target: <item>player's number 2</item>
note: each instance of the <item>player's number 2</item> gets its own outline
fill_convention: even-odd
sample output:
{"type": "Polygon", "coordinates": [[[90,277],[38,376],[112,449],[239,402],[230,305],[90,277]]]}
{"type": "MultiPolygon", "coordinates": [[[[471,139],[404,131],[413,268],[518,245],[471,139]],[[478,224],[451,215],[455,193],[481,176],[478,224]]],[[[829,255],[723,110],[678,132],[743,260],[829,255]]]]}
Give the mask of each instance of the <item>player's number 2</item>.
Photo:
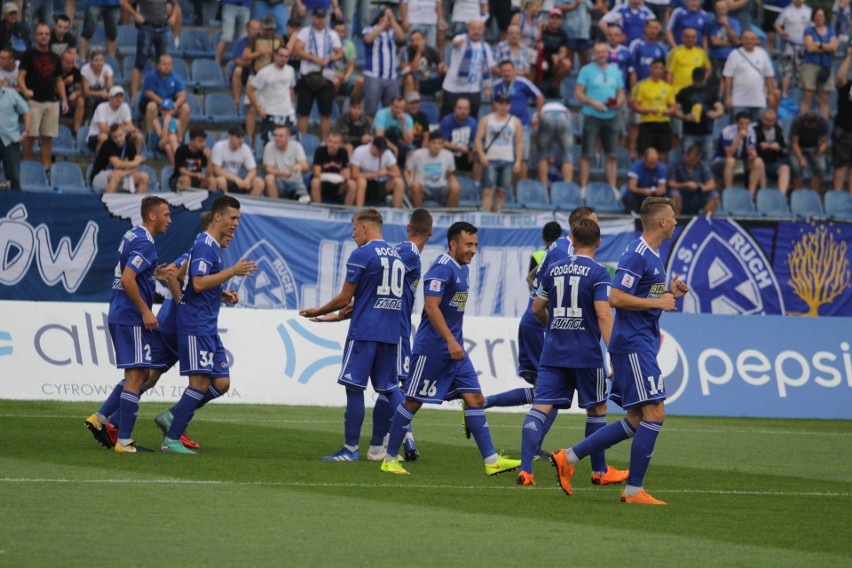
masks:
{"type": "Polygon", "coordinates": [[[383,269],[382,284],[377,287],[376,294],[382,296],[392,295],[397,298],[402,297],[405,272],[405,265],[399,260],[394,258],[392,266],[390,263],[390,259],[386,257],[380,258],[383,269]]]}

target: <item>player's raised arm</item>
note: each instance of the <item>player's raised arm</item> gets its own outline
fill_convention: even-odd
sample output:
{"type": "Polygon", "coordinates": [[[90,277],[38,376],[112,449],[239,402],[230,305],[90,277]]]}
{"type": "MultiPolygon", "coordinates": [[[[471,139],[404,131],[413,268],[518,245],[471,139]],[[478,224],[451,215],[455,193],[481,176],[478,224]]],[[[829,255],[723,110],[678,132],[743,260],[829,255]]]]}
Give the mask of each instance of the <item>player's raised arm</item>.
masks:
{"type": "Polygon", "coordinates": [[[235,276],[253,276],[257,268],[257,263],[253,261],[247,261],[244,257],[231,267],[216,274],[204,276],[196,276],[192,278],[192,284],[195,291],[199,293],[205,291],[218,287],[231,278],[235,276]]]}
{"type": "Polygon", "coordinates": [[[323,306],[318,308],[311,308],[302,310],[298,313],[303,317],[312,318],[324,315],[334,311],[341,310],[349,305],[353,298],[358,285],[357,283],[348,282],[344,282],[341,292],[323,306]]]}

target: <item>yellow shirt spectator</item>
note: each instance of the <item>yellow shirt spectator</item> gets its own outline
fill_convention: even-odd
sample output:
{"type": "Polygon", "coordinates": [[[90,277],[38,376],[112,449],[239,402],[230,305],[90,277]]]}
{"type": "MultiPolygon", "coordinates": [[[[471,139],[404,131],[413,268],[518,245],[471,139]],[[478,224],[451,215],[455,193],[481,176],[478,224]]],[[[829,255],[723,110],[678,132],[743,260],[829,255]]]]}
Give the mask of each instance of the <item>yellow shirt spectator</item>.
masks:
{"type": "Polygon", "coordinates": [[[654,81],[649,78],[640,82],[633,87],[631,94],[631,99],[643,107],[659,111],[652,114],[640,114],[640,123],[657,122],[665,123],[670,121],[670,116],[661,112],[675,104],[675,97],[673,87],[669,84],[662,80],[654,81]]]}
{"type": "Polygon", "coordinates": [[[682,89],[692,84],[692,73],[695,68],[701,67],[709,69],[711,65],[708,57],[704,50],[698,47],[687,48],[684,44],[673,49],[669,54],[666,69],[667,72],[671,74],[671,83],[675,95],[682,89]]]}

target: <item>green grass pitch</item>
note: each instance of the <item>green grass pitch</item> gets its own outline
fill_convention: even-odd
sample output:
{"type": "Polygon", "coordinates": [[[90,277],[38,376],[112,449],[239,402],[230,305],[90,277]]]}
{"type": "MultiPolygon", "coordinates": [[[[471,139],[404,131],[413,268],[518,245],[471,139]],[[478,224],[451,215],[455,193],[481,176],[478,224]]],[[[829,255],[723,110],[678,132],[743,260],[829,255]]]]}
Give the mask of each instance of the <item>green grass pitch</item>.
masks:
{"type": "MultiPolygon", "coordinates": [[[[198,413],[190,431],[203,446],[198,456],[115,454],[97,446],[82,422],[96,404],[0,401],[0,566],[607,566],[852,566],[852,428],[848,421],[769,420],[668,417],[645,483],[651,494],[669,502],[668,507],[630,506],[619,503],[619,486],[592,487],[587,459],[578,467],[573,497],[561,494],[550,464],[535,463],[536,487],[516,487],[514,473],[488,479],[473,441],[463,438],[459,413],[423,409],[413,424],[422,460],[409,465],[410,477],[380,473],[378,462],[330,463],[317,460],[340,447],[343,409],[212,404],[198,413]]],[[[519,458],[522,414],[488,414],[496,446],[519,458]]],[[[552,451],[582,438],[583,416],[561,415],[544,445],[552,451]]],[[[162,439],[152,420],[163,404],[144,403],[135,430],[139,444],[156,447],[162,439]]],[[[629,443],[611,449],[608,462],[626,469],[629,443]]],[[[365,451],[370,427],[369,412],[361,442],[365,451]]]]}

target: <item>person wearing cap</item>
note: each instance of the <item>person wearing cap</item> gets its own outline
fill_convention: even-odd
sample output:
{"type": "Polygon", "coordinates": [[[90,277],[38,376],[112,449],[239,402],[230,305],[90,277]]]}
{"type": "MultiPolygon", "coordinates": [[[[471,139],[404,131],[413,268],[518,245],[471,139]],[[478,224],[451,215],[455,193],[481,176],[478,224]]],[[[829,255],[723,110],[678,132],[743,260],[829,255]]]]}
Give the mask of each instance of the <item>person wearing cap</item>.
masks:
{"type": "Polygon", "coordinates": [[[308,132],[308,119],[315,101],[320,115],[320,139],[325,140],[331,127],[331,114],[334,101],[334,66],[343,56],[342,43],[336,32],[328,27],[326,9],[315,9],[311,17],[311,25],[303,28],[296,36],[293,51],[301,60],[300,75],[297,85],[297,117],[299,133],[308,132]]]}
{"type": "Polygon", "coordinates": [[[568,59],[568,46],[569,40],[568,36],[562,27],[563,15],[561,10],[554,8],[548,14],[547,21],[541,32],[542,52],[540,69],[537,73],[540,82],[550,80],[549,96],[558,97],[561,80],[571,72],[572,61],[568,59]]]}
{"type": "Polygon", "coordinates": [[[501,212],[507,195],[512,192],[512,174],[520,174],[523,157],[523,142],[521,122],[509,113],[510,97],[503,93],[493,99],[494,112],[484,117],[479,124],[474,142],[474,147],[481,165],[485,170],[481,206],[483,211],[501,212]]]}
{"type": "Polygon", "coordinates": [[[243,57],[248,41],[261,33],[261,21],[253,19],[247,23],[245,36],[232,43],[232,60],[234,64],[230,77],[225,78],[231,82],[232,95],[236,109],[240,107],[242,89],[247,85],[251,70],[252,59],[243,57]]]}
{"type": "Polygon", "coordinates": [[[2,23],[0,23],[0,48],[12,51],[18,61],[31,48],[31,40],[28,26],[23,22],[19,20],[19,10],[17,6],[14,2],[6,2],[2,8],[2,23]]]}
{"type": "Polygon", "coordinates": [[[428,116],[420,110],[421,98],[419,93],[415,91],[411,91],[405,95],[405,112],[413,118],[412,139],[412,148],[423,148],[427,146],[430,135],[430,128],[428,116]]]}
{"type": "Polygon", "coordinates": [[[88,62],[79,70],[82,78],[82,94],[84,98],[84,120],[90,120],[95,109],[99,104],[109,100],[109,92],[113,86],[114,71],[111,66],[105,63],[104,51],[100,46],[94,46],[88,54],[88,62]]]}
{"type": "Polygon", "coordinates": [[[399,65],[397,56],[398,44],[402,44],[405,39],[404,32],[390,8],[387,8],[375,18],[373,25],[363,30],[363,41],[365,46],[364,79],[364,88],[365,110],[368,115],[375,115],[378,108],[390,106],[392,100],[399,95],[399,65]]]}
{"type": "Polygon", "coordinates": [[[22,136],[27,136],[30,128],[30,112],[27,104],[17,90],[4,86],[0,86],[0,159],[2,163],[6,181],[9,187],[14,190],[20,190],[20,164],[22,159],[21,142],[22,136]],[[23,120],[23,132],[19,131],[19,119],[23,120]]]}
{"type": "Polygon", "coordinates": [[[418,29],[413,29],[409,35],[408,44],[400,48],[398,57],[404,93],[407,94],[413,91],[426,95],[431,95],[440,91],[442,76],[447,72],[447,68],[434,44],[428,44],[424,33],[418,29]]]}
{"type": "Polygon", "coordinates": [[[257,196],[263,195],[264,189],[264,181],[257,176],[257,165],[252,150],[245,142],[246,133],[240,125],[229,128],[227,139],[218,141],[213,147],[211,154],[212,172],[216,182],[216,189],[228,193],[236,193],[257,196]]]}
{"type": "Polygon", "coordinates": [[[159,61],[161,57],[169,53],[169,28],[177,14],[168,15],[168,7],[177,3],[173,0],[139,0],[134,7],[129,0],[121,0],[122,9],[135,19],[137,32],[135,60],[131,76],[131,92],[133,97],[138,92],[145,66],[153,52],[153,61],[159,61]]]}
{"type": "MultiPolygon", "coordinates": [[[[296,123],[293,101],[295,97],[295,74],[293,70],[287,63],[289,52],[285,45],[279,45],[274,52],[273,63],[265,67],[256,75],[250,81],[247,93],[254,115],[262,119],[260,132],[262,139],[266,141],[266,135],[277,127],[282,125],[294,127],[296,123]]],[[[247,126],[251,125],[253,133],[254,119],[253,115],[251,121],[247,120],[247,126]]]]}
{"type": "Polygon", "coordinates": [[[309,203],[310,199],[307,188],[304,182],[304,177],[310,169],[304,149],[300,142],[291,139],[291,132],[288,126],[277,126],[273,133],[273,139],[265,145],[263,156],[264,180],[267,198],[277,198],[294,199],[303,204],[309,203]]]}
{"type": "Polygon", "coordinates": [[[451,152],[443,148],[443,136],[437,131],[430,139],[427,146],[414,151],[407,160],[405,172],[408,183],[411,200],[413,207],[418,208],[422,206],[424,198],[432,199],[449,208],[457,207],[460,199],[460,185],[454,174],[455,168],[455,160],[451,152]]]}
{"type": "Polygon", "coordinates": [[[185,132],[188,127],[190,116],[189,106],[186,102],[186,91],[184,83],[178,75],[173,72],[173,58],[168,55],[161,55],[158,61],[157,67],[146,75],[143,87],[143,95],[140,99],[139,110],[143,115],[145,120],[146,132],[151,132],[153,122],[159,114],[159,107],[166,99],[170,99],[174,102],[175,112],[178,122],[178,139],[182,139],[185,132]]]}
{"type": "Polygon", "coordinates": [[[408,152],[412,149],[414,121],[412,117],[405,112],[406,106],[405,100],[398,95],[391,102],[389,106],[381,109],[375,114],[373,125],[373,136],[378,137],[384,137],[390,149],[396,156],[399,164],[404,164],[408,152]]]}
{"type": "Polygon", "coordinates": [[[261,20],[267,16],[271,16],[274,20],[275,24],[275,34],[282,37],[286,32],[286,24],[288,20],[288,12],[284,0],[254,0],[252,10],[252,18],[256,20],[261,20]]]}
{"type": "Polygon", "coordinates": [[[453,113],[456,101],[463,96],[470,101],[470,114],[477,117],[483,94],[488,98],[491,94],[491,69],[495,66],[490,46],[483,39],[485,23],[480,19],[474,19],[467,25],[467,34],[456,35],[453,40],[450,64],[442,85],[443,90],[441,111],[444,116],[453,113]]]}
{"type": "Polygon", "coordinates": [[[107,138],[110,127],[114,124],[118,124],[123,127],[127,136],[137,148],[137,153],[141,153],[142,149],[143,138],[141,134],[133,124],[130,106],[125,100],[125,92],[122,86],[113,86],[109,92],[109,100],[98,105],[92,117],[87,138],[87,147],[94,152],[98,151],[107,138]]]}
{"type": "Polygon", "coordinates": [[[355,207],[362,207],[366,205],[384,205],[388,194],[392,195],[392,207],[401,208],[403,199],[404,185],[396,158],[390,150],[384,137],[375,136],[370,143],[359,146],[353,153],[350,163],[352,179],[355,181],[356,187],[355,207]]]}
{"type": "Polygon", "coordinates": [[[166,99],[160,107],[160,115],[152,122],[153,130],[149,133],[150,141],[150,147],[155,149],[165,154],[170,164],[174,167],[175,161],[175,154],[178,148],[179,144],[177,136],[177,122],[174,116],[174,102],[170,99],[166,99]]]}
{"type": "Polygon", "coordinates": [[[189,130],[189,142],[180,146],[175,154],[175,160],[173,173],[168,183],[171,191],[179,191],[193,189],[216,189],[216,182],[212,174],[212,168],[207,167],[212,153],[206,146],[207,133],[201,127],[194,127],[189,130]]]}
{"type": "Polygon", "coordinates": [[[245,32],[245,28],[248,22],[251,18],[251,0],[220,0],[221,5],[222,31],[222,35],[215,52],[215,62],[221,65],[227,45],[232,42],[240,38],[245,32]]]}

